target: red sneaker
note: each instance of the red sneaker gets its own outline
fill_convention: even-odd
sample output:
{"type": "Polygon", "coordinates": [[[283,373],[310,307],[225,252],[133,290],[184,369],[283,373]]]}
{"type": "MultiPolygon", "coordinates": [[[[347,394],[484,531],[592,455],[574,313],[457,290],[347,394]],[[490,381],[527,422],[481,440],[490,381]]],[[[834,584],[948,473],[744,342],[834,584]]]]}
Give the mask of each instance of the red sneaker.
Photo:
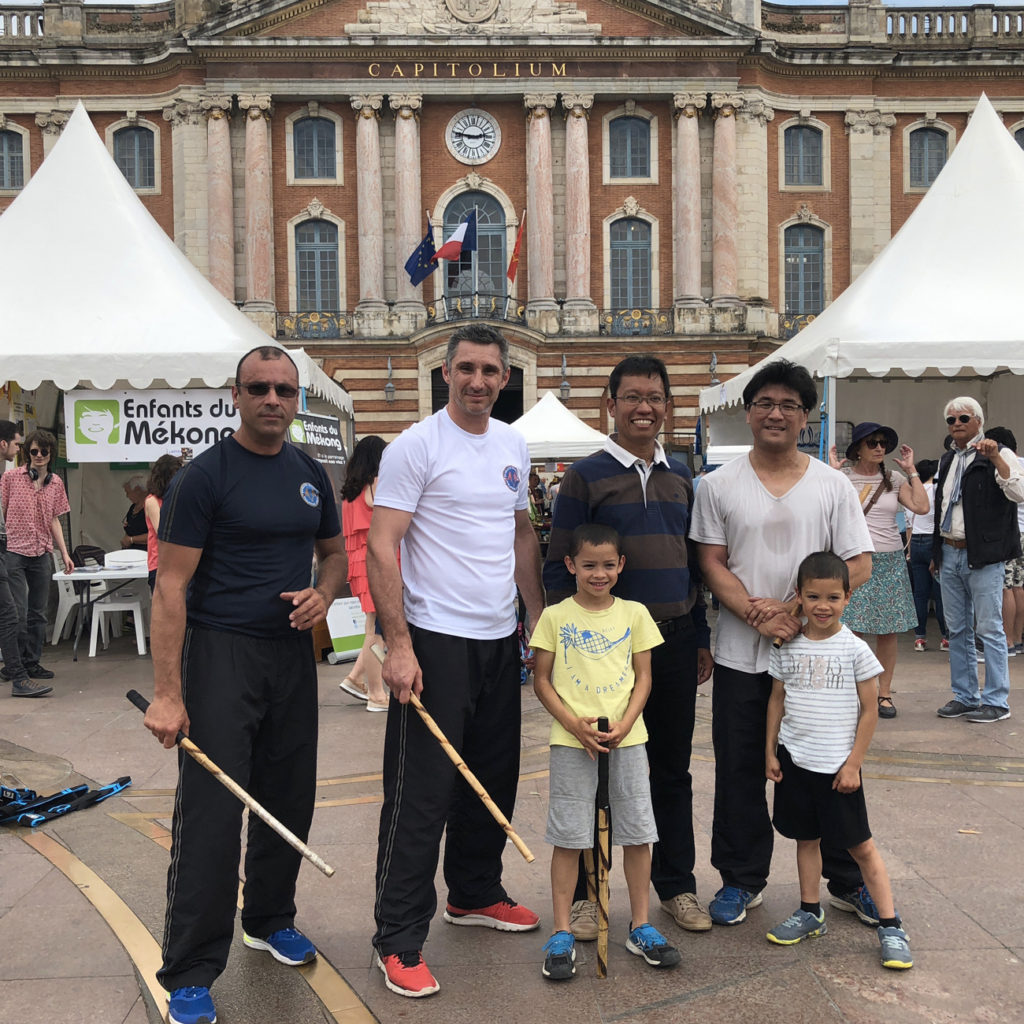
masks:
{"type": "Polygon", "coordinates": [[[504,899],[490,906],[473,910],[463,910],[448,904],[443,915],[445,921],[454,925],[482,926],[504,931],[528,931],[537,928],[539,924],[539,915],[506,897],[504,899]]]}
{"type": "Polygon", "coordinates": [[[440,986],[429,970],[423,959],[420,951],[408,951],[403,953],[384,955],[376,954],[376,964],[384,974],[387,987],[392,991],[400,995],[413,998],[428,996],[439,991],[440,986]]]}
{"type": "Polygon", "coordinates": [[[949,642],[948,638],[943,637],[940,642],[940,648],[942,651],[949,652],[949,642]]]}

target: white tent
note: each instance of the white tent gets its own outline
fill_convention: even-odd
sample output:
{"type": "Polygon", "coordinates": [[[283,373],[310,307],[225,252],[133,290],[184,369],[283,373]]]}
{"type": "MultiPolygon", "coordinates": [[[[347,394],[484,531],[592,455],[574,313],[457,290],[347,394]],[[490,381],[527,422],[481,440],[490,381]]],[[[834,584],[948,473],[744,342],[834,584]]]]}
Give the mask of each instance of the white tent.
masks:
{"type": "Polygon", "coordinates": [[[1024,374],[1024,319],[1020,312],[1020,275],[1024,260],[1024,154],[983,94],[955,151],[910,218],[868,268],[816,319],[766,359],[726,382],[701,391],[699,408],[710,416],[711,442],[717,446],[750,442],[740,402],[745,383],[768,361],[785,358],[806,366],[816,377],[826,378],[831,425],[871,420],[891,425],[920,457],[938,455],[946,428],[941,418],[943,402],[962,393],[975,396],[986,410],[986,423],[1012,426],[1024,446],[1021,382],[1013,375],[1024,374]]]}
{"type": "MultiPolygon", "coordinates": [[[[222,387],[232,381],[239,356],[257,345],[277,344],[223,296],[198,271],[151,216],[115,164],[79,102],[58,143],[0,219],[0,333],[0,381],[14,381],[29,391],[48,380],[65,391],[86,383],[97,389],[201,386],[222,387]]],[[[303,387],[350,416],[352,399],[301,350],[292,350],[303,387]]]]}
{"type": "Polygon", "coordinates": [[[584,457],[601,449],[605,441],[605,435],[584,423],[570,410],[565,407],[554,392],[547,392],[537,404],[511,425],[526,438],[531,457],[534,461],[571,460],[584,457]]]}

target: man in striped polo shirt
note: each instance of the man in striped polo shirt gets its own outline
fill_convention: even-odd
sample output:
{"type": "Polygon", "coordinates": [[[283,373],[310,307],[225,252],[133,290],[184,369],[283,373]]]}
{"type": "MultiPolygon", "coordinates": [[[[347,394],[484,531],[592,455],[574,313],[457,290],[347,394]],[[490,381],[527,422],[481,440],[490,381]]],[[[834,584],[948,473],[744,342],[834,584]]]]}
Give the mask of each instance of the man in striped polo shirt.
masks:
{"type": "MultiPolygon", "coordinates": [[[[653,847],[652,880],[664,910],[687,931],[707,931],[712,921],[697,899],[692,811],[692,782],[689,769],[697,685],[709,679],[713,666],[703,598],[696,576],[696,561],[688,537],[693,494],[691,473],[683,463],[667,457],[658,439],[671,396],[665,363],[647,354],[623,358],[610,374],[607,404],[616,427],[601,451],[575,463],[564,475],[555,504],[544,578],[548,604],[556,603],[573,592],[575,583],[564,562],[573,530],[583,522],[598,522],[613,527],[622,537],[625,564],[616,588],[617,596],[645,604],[666,641],[652,651],[652,691],[644,712],[649,735],[647,744],[652,799],[659,840],[653,847]]],[[[588,900],[582,871],[575,896],[571,926],[576,938],[586,941],[597,937],[596,906],[588,900]]]]}

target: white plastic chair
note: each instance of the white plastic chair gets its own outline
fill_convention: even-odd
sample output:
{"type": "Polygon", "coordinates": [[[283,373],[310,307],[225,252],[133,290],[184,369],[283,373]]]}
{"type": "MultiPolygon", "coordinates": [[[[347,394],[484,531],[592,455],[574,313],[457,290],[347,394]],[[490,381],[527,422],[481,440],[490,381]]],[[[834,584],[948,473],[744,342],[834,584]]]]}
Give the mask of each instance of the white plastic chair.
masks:
{"type": "MultiPolygon", "coordinates": [[[[51,644],[56,645],[62,637],[70,637],[73,627],[76,614],[80,606],[80,599],[74,588],[72,578],[66,576],[58,579],[58,602],[51,637],[51,644]]],[[[52,551],[52,559],[55,572],[63,572],[64,567],[63,561],[57,551],[52,551]]]]}
{"type": "Polygon", "coordinates": [[[102,631],[103,649],[107,648],[109,641],[109,631],[113,623],[107,621],[107,616],[128,612],[132,612],[138,652],[141,656],[146,654],[146,614],[149,603],[142,594],[131,590],[119,589],[107,597],[102,598],[93,603],[89,656],[93,658],[96,654],[97,641],[102,631]]]}

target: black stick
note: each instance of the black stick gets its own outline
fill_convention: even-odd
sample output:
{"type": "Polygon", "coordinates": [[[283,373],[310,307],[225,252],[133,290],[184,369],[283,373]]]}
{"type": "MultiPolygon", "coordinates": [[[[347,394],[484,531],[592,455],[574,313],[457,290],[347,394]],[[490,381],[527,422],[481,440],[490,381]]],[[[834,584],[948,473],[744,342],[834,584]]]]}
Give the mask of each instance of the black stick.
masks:
{"type": "MultiPolygon", "coordinates": [[[[607,977],[609,906],[609,878],[611,861],[610,844],[611,814],[610,810],[608,753],[598,753],[598,780],[596,796],[596,842],[595,859],[597,870],[598,933],[597,942],[597,976],[602,979],[607,977]]],[[[598,719],[598,732],[608,732],[609,722],[605,716],[598,719]]]]}

